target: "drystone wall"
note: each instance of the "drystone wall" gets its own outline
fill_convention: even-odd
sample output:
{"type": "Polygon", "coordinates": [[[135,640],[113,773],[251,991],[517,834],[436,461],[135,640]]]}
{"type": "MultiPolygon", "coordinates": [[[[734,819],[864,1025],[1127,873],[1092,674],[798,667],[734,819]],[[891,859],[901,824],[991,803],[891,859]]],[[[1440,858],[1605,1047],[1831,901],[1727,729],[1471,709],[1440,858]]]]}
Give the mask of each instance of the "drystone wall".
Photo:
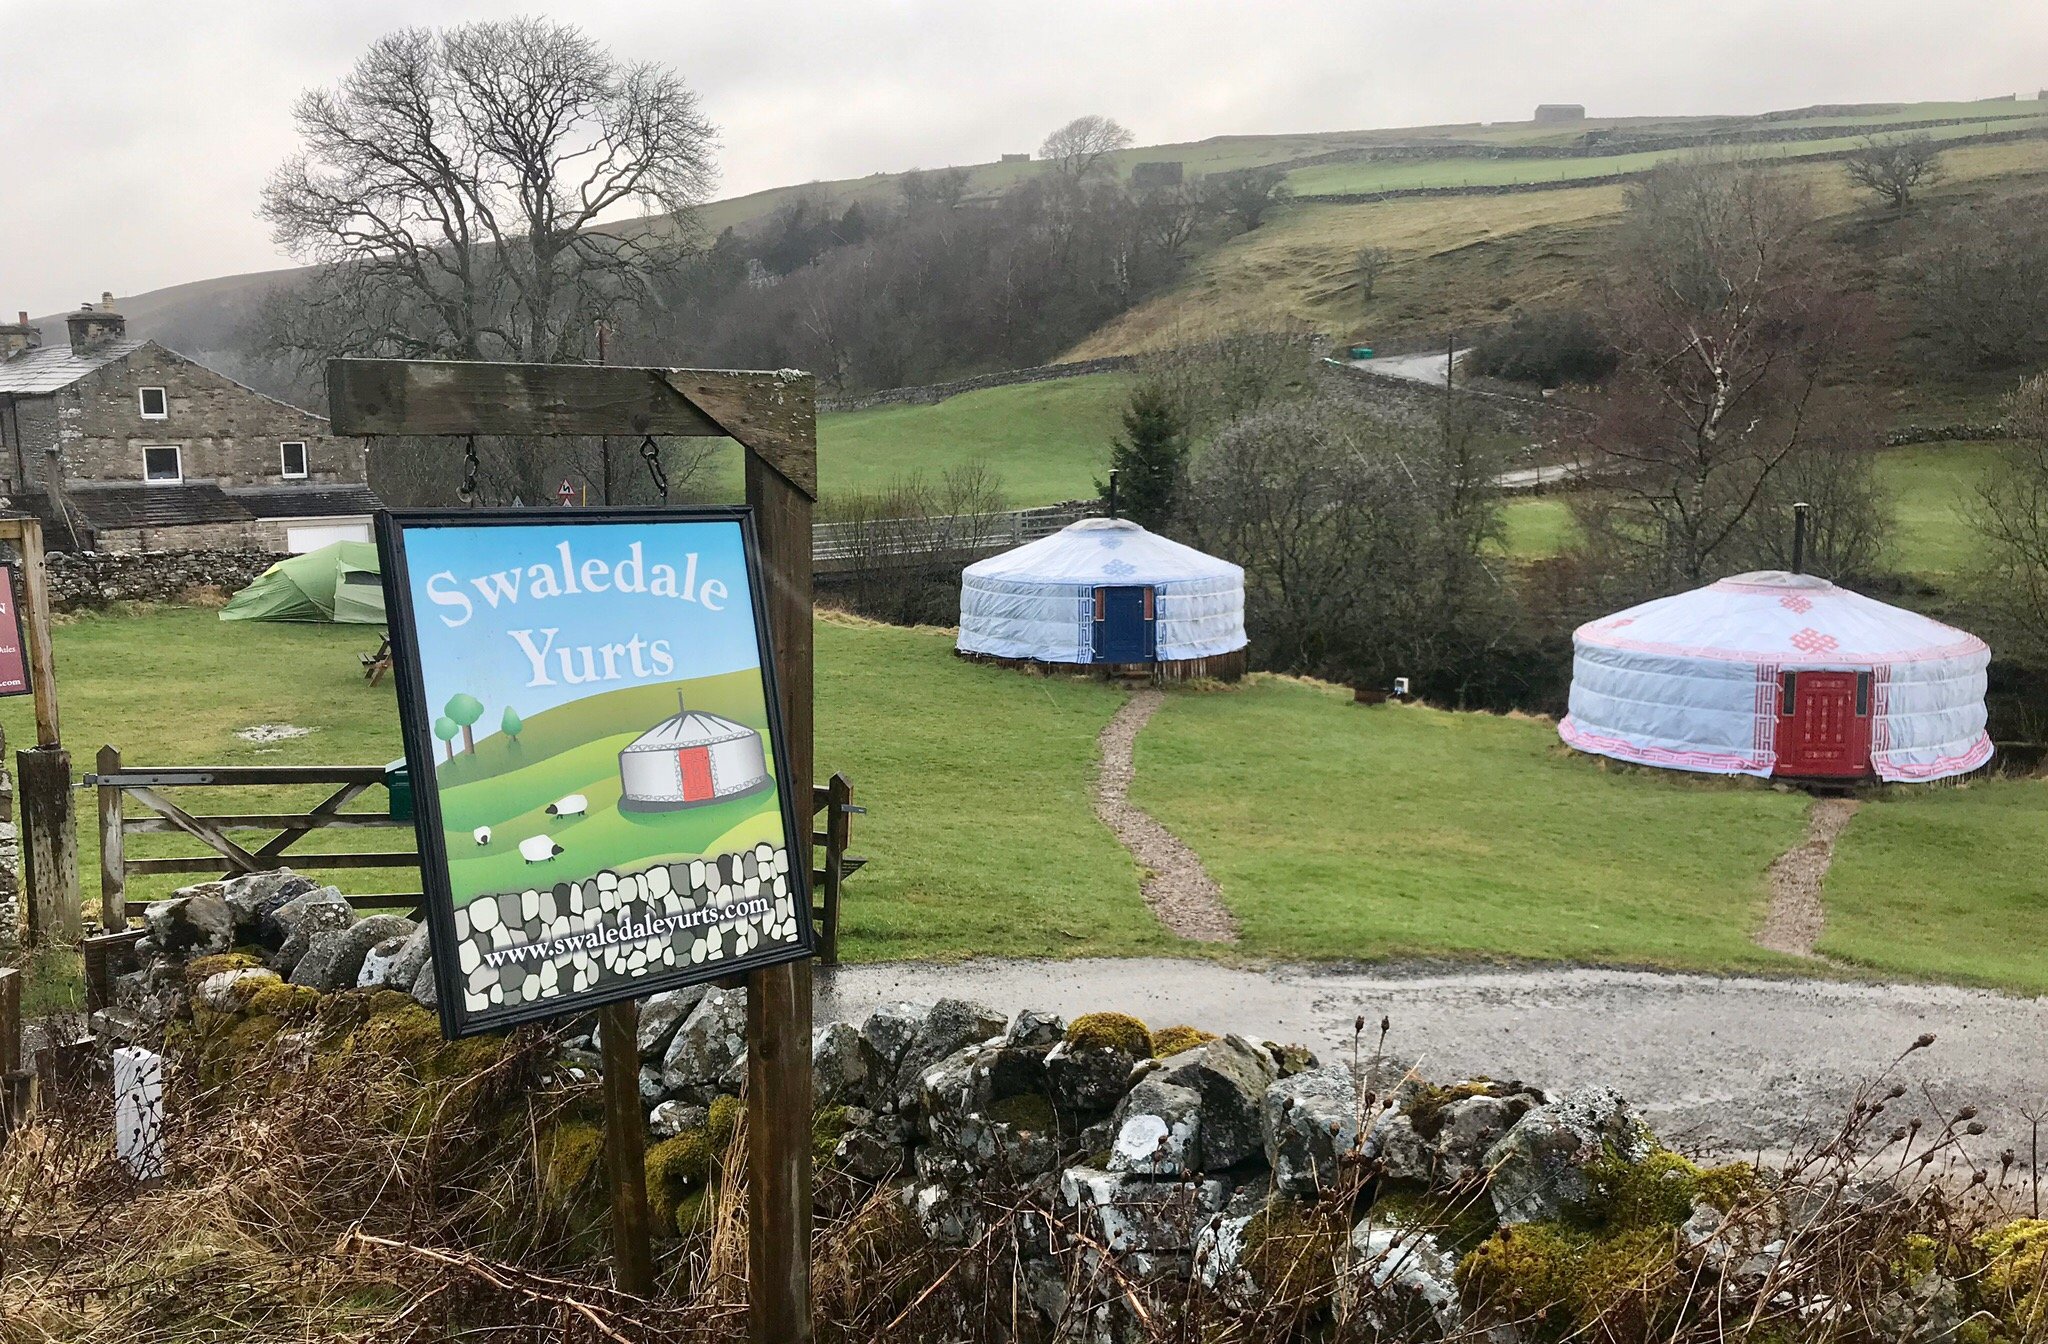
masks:
{"type": "Polygon", "coordinates": [[[250,583],[284,555],[273,551],[201,549],[139,552],[50,552],[46,554],[52,609],[61,612],[92,610],[117,602],[175,603],[189,600],[197,591],[216,590],[231,594],[250,583]]]}
{"type": "Polygon", "coordinates": [[[1131,356],[1111,356],[1101,358],[998,372],[932,385],[889,389],[860,394],[819,398],[817,408],[820,412],[844,412],[891,404],[932,404],[962,393],[996,387],[1042,382],[1129,369],[1135,361],[1131,356]]]}

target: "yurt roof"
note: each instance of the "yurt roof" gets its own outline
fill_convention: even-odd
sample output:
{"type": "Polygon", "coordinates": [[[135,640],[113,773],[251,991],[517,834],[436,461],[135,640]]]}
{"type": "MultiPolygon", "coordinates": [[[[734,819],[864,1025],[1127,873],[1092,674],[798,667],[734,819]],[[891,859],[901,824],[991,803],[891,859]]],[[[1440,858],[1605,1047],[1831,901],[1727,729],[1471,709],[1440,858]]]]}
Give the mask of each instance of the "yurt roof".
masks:
{"type": "Polygon", "coordinates": [[[755,734],[754,730],[736,722],[711,713],[683,708],[679,713],[650,728],[628,746],[626,750],[650,750],[692,745],[713,744],[755,734]]]}
{"type": "Polygon", "coordinates": [[[1987,649],[1982,639],[1919,614],[1868,598],[1817,576],[1779,571],[1760,571],[1734,576],[1688,592],[1647,602],[1578,628],[1574,640],[1585,645],[1677,657],[1787,666],[1837,667],[1896,663],[1976,654],[1987,649]]]}
{"type": "Polygon", "coordinates": [[[1180,581],[1227,578],[1243,581],[1240,567],[1149,531],[1126,519],[1086,518],[1048,536],[967,566],[963,576],[969,580],[993,580],[1089,586],[1139,585],[1158,586],[1180,581]]]}

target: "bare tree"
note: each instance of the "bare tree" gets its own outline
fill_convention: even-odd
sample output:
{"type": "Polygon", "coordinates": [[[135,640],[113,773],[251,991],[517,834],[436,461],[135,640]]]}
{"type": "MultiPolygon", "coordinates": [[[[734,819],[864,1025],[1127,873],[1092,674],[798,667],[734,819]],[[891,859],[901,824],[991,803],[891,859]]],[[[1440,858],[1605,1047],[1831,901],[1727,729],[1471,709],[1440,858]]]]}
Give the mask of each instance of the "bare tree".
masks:
{"type": "Polygon", "coordinates": [[[1944,218],[1936,240],[1915,257],[1913,267],[1921,324],[1953,363],[1965,367],[1988,369],[2029,365],[2048,358],[2048,220],[2038,198],[1976,207],[1944,218]]]}
{"type": "Polygon", "coordinates": [[[1109,156],[1132,145],[1135,139],[1130,131],[1114,120],[1095,113],[1076,118],[1048,135],[1039,150],[1039,158],[1052,162],[1057,172],[1072,178],[1085,177],[1100,167],[1105,167],[1109,156]]]}
{"type": "Polygon", "coordinates": [[[1778,473],[1803,452],[1851,432],[1842,422],[1867,413],[1853,403],[1828,401],[1827,378],[1855,352],[1868,325],[1868,306],[1831,283],[1813,233],[1814,208],[1804,188],[1758,161],[1694,157],[1660,168],[1630,190],[1601,325],[1621,354],[1621,366],[1592,403],[1597,415],[1570,431],[1585,466],[1611,488],[1579,499],[1578,513],[1590,546],[1644,591],[1664,591],[1718,576],[1740,551],[1739,539],[1778,473]]]}
{"type": "Polygon", "coordinates": [[[586,353],[594,322],[645,296],[649,276],[673,264],[713,177],[714,128],[699,114],[697,97],[673,72],[652,63],[621,61],[572,26],[524,18],[473,23],[441,31],[408,28],[377,39],[336,87],[304,93],[293,113],[304,147],[277,170],[263,192],[262,211],[281,246],[321,267],[318,277],[272,313],[274,339],[312,359],[343,353],[559,362],[586,353]],[[644,224],[607,225],[627,207],[658,217],[644,224]]]}
{"type": "Polygon", "coordinates": [[[1138,363],[1143,384],[1159,390],[1173,406],[1176,419],[1197,441],[1230,423],[1276,405],[1305,398],[1314,388],[1315,337],[1306,327],[1293,330],[1243,330],[1203,339],[1189,339],[1144,355],[1138,363]]]}
{"type": "Polygon", "coordinates": [[[1970,576],[1970,589],[1995,622],[1998,641],[2009,651],[2038,661],[2048,657],[2048,373],[2028,379],[2008,402],[2008,423],[2015,440],[1980,485],[1968,513],[1983,543],[1981,557],[1970,576]]]}
{"type": "Polygon", "coordinates": [[[935,170],[912,169],[899,179],[899,191],[906,210],[913,213],[929,210],[951,210],[959,208],[967,193],[971,176],[965,168],[951,167],[935,170]]]}
{"type": "Polygon", "coordinates": [[[1234,219],[1242,231],[1251,231],[1259,227],[1271,211],[1292,196],[1284,170],[1268,167],[1241,170],[1212,176],[1206,180],[1217,209],[1234,219]]]}
{"type": "Polygon", "coordinates": [[[1929,134],[1920,133],[1890,137],[1865,136],[1860,147],[1844,160],[1844,169],[1851,184],[1876,196],[1897,211],[1909,206],[1917,189],[1937,182],[1941,175],[1941,150],[1929,134]]]}
{"type": "Polygon", "coordinates": [[[1359,290],[1361,302],[1368,302],[1374,297],[1377,282],[1392,263],[1392,254],[1387,248],[1376,245],[1369,245],[1356,252],[1354,260],[1354,272],[1359,290]]]}

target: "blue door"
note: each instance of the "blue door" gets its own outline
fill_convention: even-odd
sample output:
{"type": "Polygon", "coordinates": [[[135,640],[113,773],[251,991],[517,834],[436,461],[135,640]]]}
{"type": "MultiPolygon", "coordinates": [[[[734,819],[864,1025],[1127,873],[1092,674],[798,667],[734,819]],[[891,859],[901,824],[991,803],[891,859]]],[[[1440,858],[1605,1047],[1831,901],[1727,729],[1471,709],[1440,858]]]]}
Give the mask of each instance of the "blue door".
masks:
{"type": "Polygon", "coordinates": [[[1094,660],[1099,663],[1137,663],[1154,661],[1156,654],[1156,614],[1153,588],[1140,586],[1118,586],[1096,588],[1093,635],[1094,660]]]}

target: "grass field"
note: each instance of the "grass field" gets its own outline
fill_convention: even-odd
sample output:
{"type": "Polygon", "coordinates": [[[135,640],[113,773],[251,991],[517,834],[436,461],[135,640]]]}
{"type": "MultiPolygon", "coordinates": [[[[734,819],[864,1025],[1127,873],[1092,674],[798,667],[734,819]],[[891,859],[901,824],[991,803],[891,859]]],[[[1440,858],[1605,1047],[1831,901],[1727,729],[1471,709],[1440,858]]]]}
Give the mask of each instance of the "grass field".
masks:
{"type": "MultiPolygon", "coordinates": [[[[1264,676],[1237,690],[1175,693],[1139,739],[1134,797],[1182,835],[1208,863],[1246,929],[1245,953],[1286,958],[1371,958],[1416,953],[1741,969],[1789,968],[1747,942],[1761,910],[1765,866],[1802,834],[1805,798],[1759,786],[1618,769],[1564,750],[1543,721],[1396,708],[1360,709],[1331,689],[1264,676]]],[[[819,770],[847,772],[867,813],[855,822],[854,848],[872,862],[849,886],[842,949],[850,959],[1195,953],[1166,936],[1142,905],[1135,866],[1091,813],[1096,736],[1122,702],[1122,692],[1091,681],[1032,677],[954,659],[949,635],[826,616],[817,623],[819,770]]],[[[101,740],[121,744],[131,764],[377,762],[398,755],[392,692],[363,685],[353,659],[367,632],[326,626],[220,625],[211,611],[167,608],[72,619],[57,632],[65,732],[81,765],[101,740]],[[263,748],[234,738],[234,729],[267,721],[317,729],[311,735],[263,748]]],[[[1988,781],[1964,789],[1908,794],[1867,807],[1845,836],[1829,886],[1831,952],[1888,974],[1960,979],[2034,991],[2048,981],[2028,960],[2048,926],[2037,856],[2048,835],[2048,794],[2040,782],[1988,781]]],[[[282,790],[264,796],[190,791],[178,800],[209,810],[302,806],[315,798],[282,790]]],[[[88,910],[96,904],[98,862],[89,795],[81,796],[81,862],[88,910]]],[[[401,847],[408,831],[326,832],[320,848],[401,847]]],[[[331,873],[351,891],[404,889],[412,873],[331,873]]],[[[17,743],[30,733],[26,703],[0,705],[0,718],[17,743]]],[[[196,852],[182,837],[146,836],[133,853],[196,852]]],[[[165,895],[182,878],[138,878],[134,895],[165,895]]]]}
{"type": "Polygon", "coordinates": [[[1871,970],[1999,987],[2031,994],[2048,993],[2048,886],[2044,887],[2041,855],[2048,850],[2048,780],[1981,783],[1967,788],[1905,793],[1864,807],[1852,820],[1839,842],[1823,893],[1829,920],[1819,951],[1871,970]]]}
{"type": "MultiPolygon", "coordinates": [[[[1921,445],[1884,450],[1878,462],[1878,479],[1892,499],[1895,524],[1888,566],[1902,573],[1935,577],[1953,575],[1967,563],[1976,543],[1966,515],[1975,487],[2002,448],[1993,442],[1958,442],[1921,445]]],[[[1514,499],[1505,505],[1505,551],[1516,558],[1531,559],[1557,554],[1570,544],[1576,532],[1567,501],[1555,496],[1514,499]]]]}
{"type": "Polygon", "coordinates": [[[1785,966],[1748,940],[1763,911],[1765,868],[1803,833],[1805,798],[1758,787],[1603,767],[1562,747],[1547,722],[1393,707],[1360,708],[1329,688],[1265,679],[1245,691],[1177,697],[1140,737],[1133,797],[1199,851],[1242,923],[1249,949],[1282,956],[1373,957],[1418,954],[1577,959],[1707,968],[1785,966]]]}
{"type": "MultiPolygon", "coordinates": [[[[1287,176],[1289,185],[1297,195],[1365,193],[1413,188],[1508,185],[1558,182],[1623,173],[1640,173],[1692,150],[1668,149],[1611,155],[1541,159],[1466,158],[1454,157],[1422,161],[1375,160],[1317,165],[1294,170],[1287,176]]],[[[1758,144],[1748,148],[1757,157],[1791,159],[1815,157],[1852,150],[1862,142],[1860,133],[1831,138],[1758,144]]],[[[2041,115],[2013,117],[2009,112],[2006,119],[1929,128],[1923,133],[1936,142],[1980,135],[1987,129],[2026,129],[2048,123],[2041,115]]]]}

